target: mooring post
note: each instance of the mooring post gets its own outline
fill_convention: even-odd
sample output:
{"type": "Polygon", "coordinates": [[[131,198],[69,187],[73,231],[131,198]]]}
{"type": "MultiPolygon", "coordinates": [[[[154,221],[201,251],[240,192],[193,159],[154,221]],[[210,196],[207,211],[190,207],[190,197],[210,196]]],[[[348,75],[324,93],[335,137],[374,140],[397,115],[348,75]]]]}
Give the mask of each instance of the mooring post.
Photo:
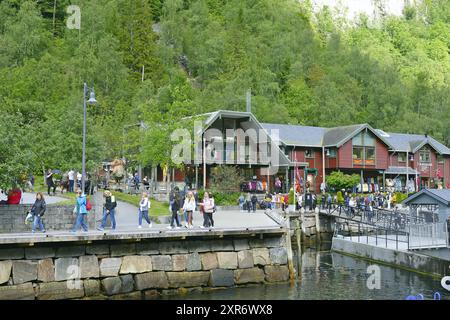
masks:
{"type": "Polygon", "coordinates": [[[287,230],[286,239],[286,247],[288,260],[289,276],[290,280],[295,280],[295,274],[293,262],[293,257],[291,240],[290,227],[290,213],[287,213],[286,216],[287,220],[287,224],[286,226],[287,230]]]}
{"type": "Polygon", "coordinates": [[[300,218],[298,217],[296,220],[296,232],[297,246],[298,252],[297,250],[298,262],[298,268],[297,276],[300,277],[301,277],[302,264],[302,253],[301,244],[301,240],[300,221],[299,223],[300,218]]]}

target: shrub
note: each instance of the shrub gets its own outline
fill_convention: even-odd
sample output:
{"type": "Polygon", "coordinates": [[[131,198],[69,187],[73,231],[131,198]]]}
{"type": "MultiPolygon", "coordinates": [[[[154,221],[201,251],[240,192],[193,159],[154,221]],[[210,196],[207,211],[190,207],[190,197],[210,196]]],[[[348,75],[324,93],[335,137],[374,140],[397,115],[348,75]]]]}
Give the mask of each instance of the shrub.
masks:
{"type": "Polygon", "coordinates": [[[338,191],[337,194],[337,203],[339,204],[343,204],[344,202],[344,198],[341,191],[338,191]]]}
{"type": "Polygon", "coordinates": [[[294,201],[294,190],[292,187],[289,192],[288,199],[288,201],[289,205],[293,205],[295,204],[294,201]]]}

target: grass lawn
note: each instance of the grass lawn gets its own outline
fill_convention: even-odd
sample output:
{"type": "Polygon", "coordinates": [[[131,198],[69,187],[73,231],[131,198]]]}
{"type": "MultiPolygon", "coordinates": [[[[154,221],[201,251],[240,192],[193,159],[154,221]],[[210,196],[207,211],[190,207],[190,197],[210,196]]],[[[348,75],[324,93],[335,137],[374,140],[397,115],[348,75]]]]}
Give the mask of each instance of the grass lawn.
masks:
{"type": "MultiPolygon", "coordinates": [[[[162,216],[169,215],[169,207],[168,203],[155,200],[156,199],[150,199],[151,201],[151,207],[150,211],[152,216],[162,216]]],[[[113,192],[114,197],[115,196],[117,200],[129,203],[130,204],[137,206],[140,200],[140,195],[135,195],[127,194],[119,192],[113,192]]]]}

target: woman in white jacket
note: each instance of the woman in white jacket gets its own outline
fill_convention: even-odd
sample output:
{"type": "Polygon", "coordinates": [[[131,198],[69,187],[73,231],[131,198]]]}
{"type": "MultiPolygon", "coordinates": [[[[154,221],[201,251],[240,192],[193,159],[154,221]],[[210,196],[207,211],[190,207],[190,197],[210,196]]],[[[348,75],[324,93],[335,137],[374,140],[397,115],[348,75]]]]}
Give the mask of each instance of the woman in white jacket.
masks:
{"type": "Polygon", "coordinates": [[[151,203],[146,192],[144,192],[143,191],[141,200],[139,203],[139,223],[138,228],[142,228],[142,219],[144,218],[148,224],[150,229],[152,227],[152,223],[149,216],[149,210],[151,206],[151,203]]]}
{"type": "Polygon", "coordinates": [[[192,192],[189,192],[184,202],[183,209],[187,214],[187,223],[186,227],[189,228],[193,228],[192,220],[193,218],[193,212],[195,211],[196,205],[195,199],[192,192]]]}

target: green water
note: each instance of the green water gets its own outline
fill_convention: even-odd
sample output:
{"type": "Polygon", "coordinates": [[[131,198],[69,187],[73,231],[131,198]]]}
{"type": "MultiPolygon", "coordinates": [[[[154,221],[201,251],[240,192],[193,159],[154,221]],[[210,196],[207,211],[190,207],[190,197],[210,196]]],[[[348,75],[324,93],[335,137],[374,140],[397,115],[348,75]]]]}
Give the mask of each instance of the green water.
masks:
{"type": "MultiPolygon", "coordinates": [[[[432,300],[435,292],[440,292],[442,300],[450,300],[450,292],[441,287],[440,280],[427,276],[397,268],[380,265],[380,289],[368,289],[367,282],[369,275],[366,268],[374,263],[328,251],[319,251],[313,248],[308,248],[302,253],[300,278],[293,283],[272,284],[233,288],[208,292],[195,292],[183,295],[163,296],[159,299],[200,299],[204,300],[215,299],[225,299],[238,300],[242,299],[255,300],[261,300],[268,299],[272,300],[335,299],[396,299],[404,299],[408,296],[422,294],[426,300],[432,300]]],[[[298,257],[295,256],[296,270],[298,270],[298,257]]]]}

